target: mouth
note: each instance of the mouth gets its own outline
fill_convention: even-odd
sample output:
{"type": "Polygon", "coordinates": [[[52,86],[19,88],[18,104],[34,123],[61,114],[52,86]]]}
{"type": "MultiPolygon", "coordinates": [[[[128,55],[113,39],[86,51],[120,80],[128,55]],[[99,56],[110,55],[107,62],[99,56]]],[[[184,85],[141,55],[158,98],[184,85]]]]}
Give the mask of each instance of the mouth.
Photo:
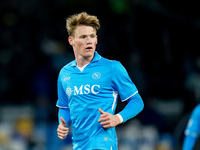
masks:
{"type": "Polygon", "coordinates": [[[92,50],[93,48],[89,46],[90,47],[86,47],[87,50],[92,50]]]}

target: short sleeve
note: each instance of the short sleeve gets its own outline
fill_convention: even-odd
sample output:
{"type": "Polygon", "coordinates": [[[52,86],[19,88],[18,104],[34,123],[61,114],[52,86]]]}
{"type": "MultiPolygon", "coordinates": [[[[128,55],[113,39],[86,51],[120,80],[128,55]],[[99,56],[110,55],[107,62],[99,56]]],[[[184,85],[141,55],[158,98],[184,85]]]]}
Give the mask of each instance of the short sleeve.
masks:
{"type": "Polygon", "coordinates": [[[64,108],[68,108],[68,99],[66,95],[65,90],[63,88],[61,79],[61,75],[59,74],[57,82],[57,89],[58,99],[56,105],[58,107],[64,108]]]}
{"type": "Polygon", "coordinates": [[[122,101],[125,101],[137,93],[138,93],[138,91],[135,85],[130,78],[126,70],[122,64],[118,61],[117,61],[115,65],[113,67],[112,75],[112,79],[110,80],[112,80],[111,84],[114,90],[118,92],[122,101]]]}

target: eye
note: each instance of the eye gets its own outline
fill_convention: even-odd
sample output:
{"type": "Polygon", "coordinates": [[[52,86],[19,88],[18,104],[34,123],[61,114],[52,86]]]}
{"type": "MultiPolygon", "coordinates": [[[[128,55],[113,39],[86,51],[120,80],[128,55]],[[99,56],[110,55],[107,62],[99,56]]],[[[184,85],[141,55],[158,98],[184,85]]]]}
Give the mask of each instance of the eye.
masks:
{"type": "Polygon", "coordinates": [[[79,37],[83,39],[87,37],[85,35],[81,35],[83,36],[81,36],[79,37]]]}
{"type": "Polygon", "coordinates": [[[95,35],[91,35],[91,38],[95,38],[96,36],[95,35]]]}

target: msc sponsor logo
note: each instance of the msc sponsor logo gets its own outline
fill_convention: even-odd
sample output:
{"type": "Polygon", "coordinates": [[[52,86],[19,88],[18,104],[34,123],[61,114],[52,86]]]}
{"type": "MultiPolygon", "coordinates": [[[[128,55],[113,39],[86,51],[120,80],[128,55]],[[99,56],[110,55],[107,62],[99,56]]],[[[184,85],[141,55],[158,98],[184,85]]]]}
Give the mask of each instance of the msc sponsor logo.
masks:
{"type": "Polygon", "coordinates": [[[73,91],[72,90],[69,86],[67,89],[66,87],[66,94],[70,97],[73,91]]]}
{"type": "Polygon", "coordinates": [[[72,88],[68,87],[67,89],[66,87],[66,94],[70,97],[72,94],[75,95],[90,94],[88,93],[98,94],[100,91],[100,85],[97,85],[97,84],[90,86],[92,85],[86,84],[88,85],[82,85],[79,87],[75,86],[72,88]]]}

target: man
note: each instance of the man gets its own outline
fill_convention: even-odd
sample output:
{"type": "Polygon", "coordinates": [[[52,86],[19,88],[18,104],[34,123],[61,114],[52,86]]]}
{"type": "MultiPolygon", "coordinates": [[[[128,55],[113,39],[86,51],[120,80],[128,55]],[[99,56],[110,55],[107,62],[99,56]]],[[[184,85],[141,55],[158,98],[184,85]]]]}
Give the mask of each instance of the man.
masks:
{"type": "Polygon", "coordinates": [[[191,115],[185,131],[185,137],[183,145],[183,150],[192,150],[194,148],[196,140],[200,133],[200,104],[198,104],[194,109],[191,115]]]}
{"type": "Polygon", "coordinates": [[[97,36],[97,32],[100,27],[99,21],[96,16],[89,15],[85,12],[73,15],[66,19],[67,29],[69,36],[68,40],[73,49],[75,57],[75,60],[71,62],[62,68],[59,74],[58,81],[58,98],[57,105],[59,108],[59,123],[57,131],[58,137],[62,139],[66,138],[69,130],[68,126],[72,123],[73,143],[73,150],[117,150],[117,139],[115,130],[115,126],[120,124],[135,116],[143,109],[144,105],[136,87],[132,82],[125,69],[119,61],[113,61],[103,58],[96,52],[97,36]],[[117,102],[118,94],[120,95],[122,101],[126,101],[128,102],[126,106],[122,111],[115,115],[115,111],[117,102]]]}

